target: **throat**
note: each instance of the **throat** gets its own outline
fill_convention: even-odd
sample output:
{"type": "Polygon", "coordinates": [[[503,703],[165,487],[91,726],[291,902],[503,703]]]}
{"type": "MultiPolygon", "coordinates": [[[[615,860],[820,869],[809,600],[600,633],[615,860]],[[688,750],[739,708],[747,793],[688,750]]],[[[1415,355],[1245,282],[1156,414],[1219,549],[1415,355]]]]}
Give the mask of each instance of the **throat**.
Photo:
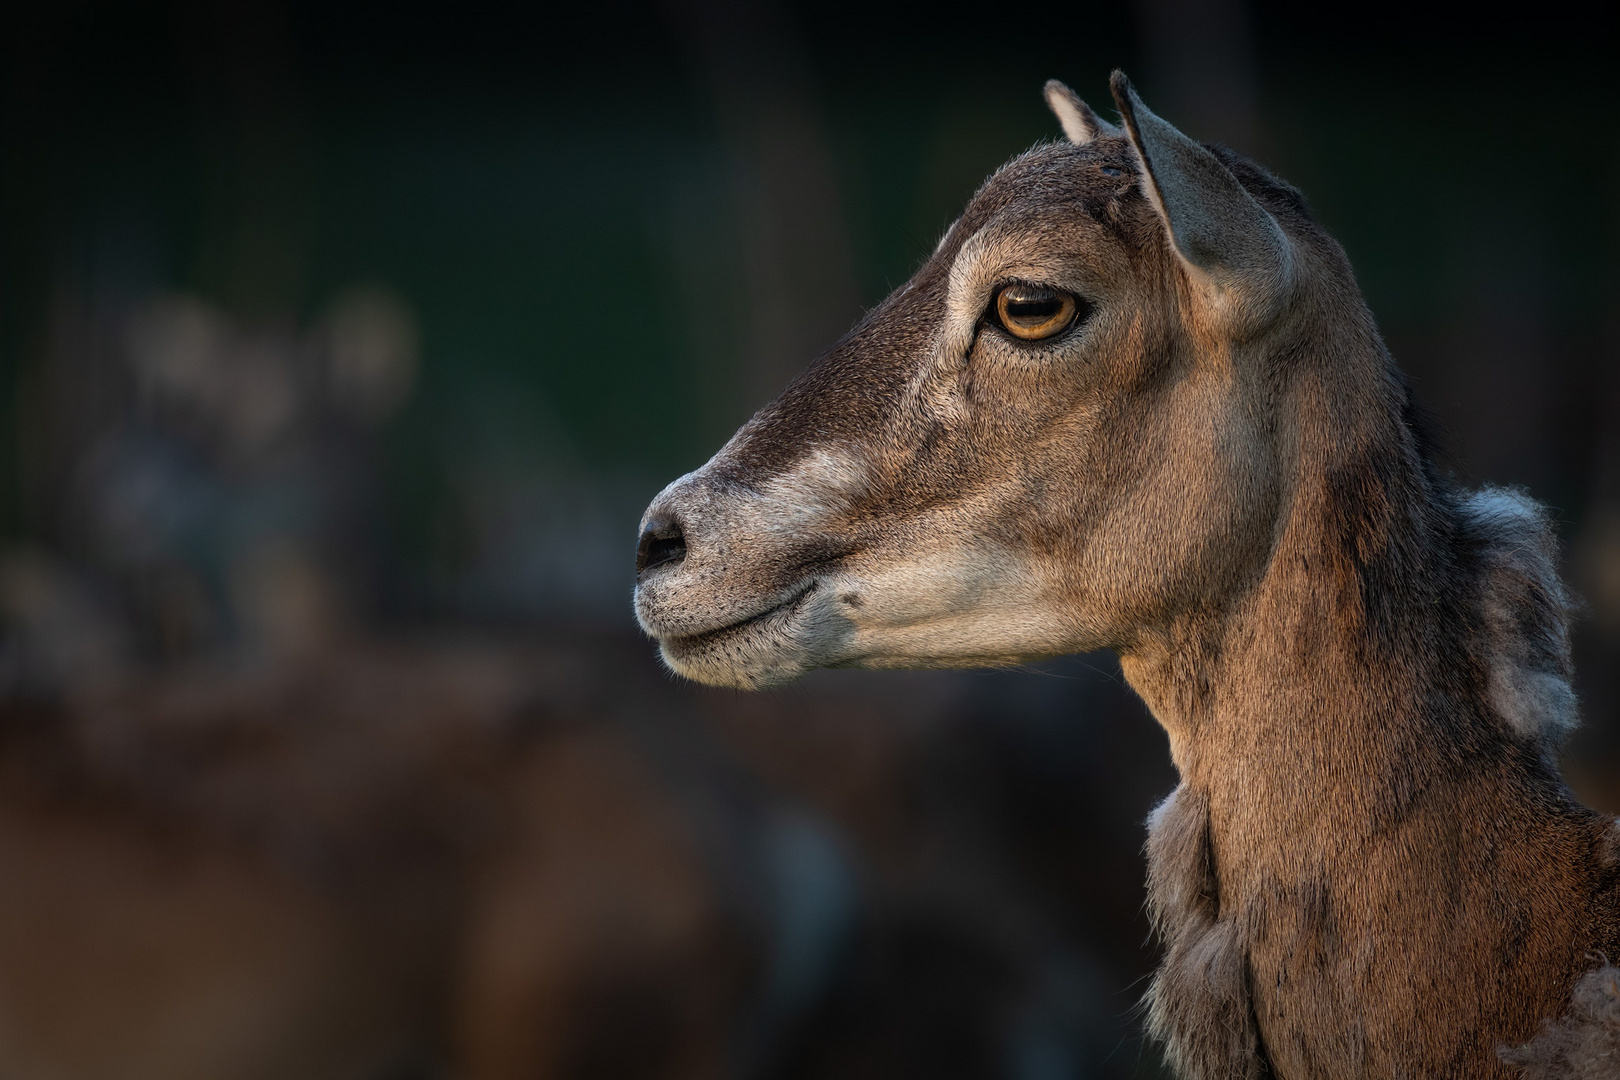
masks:
{"type": "Polygon", "coordinates": [[[1466,702],[1424,663],[1389,659],[1383,642],[1360,635],[1326,633],[1299,620],[1281,622],[1262,612],[1217,640],[1188,640],[1122,657],[1122,671],[1168,734],[1173,760],[1183,779],[1216,796],[1230,788],[1252,803],[1262,797],[1273,813],[1297,818],[1331,812],[1342,821],[1345,810],[1382,789],[1409,787],[1420,773],[1445,770],[1447,729],[1455,729],[1466,702]]]}
{"type": "Polygon", "coordinates": [[[1541,510],[1516,494],[1488,489],[1469,494],[1434,488],[1421,473],[1390,468],[1380,495],[1348,501],[1331,481],[1295,494],[1288,517],[1254,586],[1217,613],[1181,619],[1122,655],[1123,672],[1165,729],[1184,790],[1197,793],[1215,878],[1227,893],[1261,889],[1331,863],[1358,859],[1396,837],[1421,835],[1432,850],[1451,850],[1477,822],[1530,821],[1537,806],[1564,805],[1570,798],[1555,768],[1559,745],[1573,718],[1567,627],[1570,604],[1557,577],[1557,547],[1541,510]]]}
{"type": "Polygon", "coordinates": [[[1231,600],[1223,611],[1181,620],[1121,657],[1124,673],[1167,732],[1173,758],[1185,784],[1205,794],[1216,837],[1235,829],[1290,859],[1304,854],[1294,846],[1300,837],[1329,837],[1341,847],[1408,814],[1414,801],[1462,780],[1470,770],[1459,761],[1507,753],[1486,709],[1488,671],[1464,628],[1470,623],[1466,591],[1442,569],[1456,561],[1436,556],[1448,540],[1429,522],[1391,513],[1348,530],[1315,499],[1296,499],[1296,519],[1283,528],[1266,567],[1248,592],[1231,600]]]}

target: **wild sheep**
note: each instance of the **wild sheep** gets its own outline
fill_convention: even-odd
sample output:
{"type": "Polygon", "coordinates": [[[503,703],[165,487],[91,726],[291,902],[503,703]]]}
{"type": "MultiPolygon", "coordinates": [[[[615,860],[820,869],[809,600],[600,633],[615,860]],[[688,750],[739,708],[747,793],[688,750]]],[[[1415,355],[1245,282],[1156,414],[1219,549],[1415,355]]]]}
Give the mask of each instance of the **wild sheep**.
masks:
{"type": "Polygon", "coordinates": [[[1576,802],[1557,773],[1556,750],[1575,719],[1567,636],[1569,609],[1547,520],[1528,496],[1507,489],[1462,490],[1436,472],[1407,387],[1383,343],[1342,251],[1312,218],[1299,192],[1237,154],[1195,142],[1145,108],[1121,73],[1112,84],[1124,131],[1105,123],[1061,83],[1046,89],[1068,139],[1017,156],[986,182],[919,271],[741,429],[706,466],[672,483],[647,509],[638,554],[637,616],[676,673],[738,688],[782,683],[816,666],[983,666],[1108,647],[1166,731],[1182,782],[1150,819],[1148,896],[1166,951],[1148,996],[1150,1028],[1185,1077],[1509,1077],[1521,1063],[1535,1075],[1620,1076],[1616,969],[1587,973],[1620,952],[1620,826],[1576,802]],[[1529,1048],[1497,1056],[1571,1008],[1529,1048]]]}

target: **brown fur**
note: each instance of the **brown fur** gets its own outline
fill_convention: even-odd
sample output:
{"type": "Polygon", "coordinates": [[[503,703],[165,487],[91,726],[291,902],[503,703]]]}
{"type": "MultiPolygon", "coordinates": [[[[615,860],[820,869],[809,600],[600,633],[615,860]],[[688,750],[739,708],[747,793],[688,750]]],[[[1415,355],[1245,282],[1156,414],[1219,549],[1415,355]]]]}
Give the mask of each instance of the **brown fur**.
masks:
{"type": "Polygon", "coordinates": [[[1144,108],[1122,76],[1114,81],[1128,134],[1035,148],[992,176],[920,271],[743,428],[706,467],[672,484],[647,511],[636,612],[674,670],[711,683],[768,686],[818,665],[907,666],[995,664],[1109,646],[1168,734],[1181,785],[1151,821],[1149,899],[1167,954],[1148,997],[1150,1024],[1183,1076],[1508,1077],[1496,1048],[1522,1042],[1566,1009],[1595,952],[1620,955],[1620,828],[1575,802],[1555,770],[1557,746],[1574,721],[1565,596],[1548,523],[1524,495],[1493,489],[1465,493],[1435,472],[1406,386],[1381,340],[1342,251],[1313,220],[1297,191],[1232,152],[1195,144],[1144,108]],[[1001,334],[986,311],[997,282],[1047,283],[1083,296],[1095,312],[1076,331],[1031,345],[1001,334]]]}

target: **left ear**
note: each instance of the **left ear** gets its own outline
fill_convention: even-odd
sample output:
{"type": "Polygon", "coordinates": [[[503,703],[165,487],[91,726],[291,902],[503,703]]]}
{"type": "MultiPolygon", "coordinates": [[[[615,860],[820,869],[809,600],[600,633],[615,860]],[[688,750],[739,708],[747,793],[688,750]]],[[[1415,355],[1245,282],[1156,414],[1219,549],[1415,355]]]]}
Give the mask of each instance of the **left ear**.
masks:
{"type": "Polygon", "coordinates": [[[1274,217],[1262,207],[1215,154],[1148,110],[1122,72],[1114,71],[1110,86],[1142,168],[1142,188],[1163,219],[1174,250],[1193,279],[1212,286],[1217,303],[1242,322],[1265,321],[1287,301],[1294,277],[1293,246],[1274,217]]]}
{"type": "Polygon", "coordinates": [[[1103,135],[1119,135],[1119,130],[1099,118],[1075,92],[1059,80],[1051,79],[1044,86],[1044,97],[1049,107],[1058,119],[1069,141],[1077,145],[1084,145],[1103,135]]]}

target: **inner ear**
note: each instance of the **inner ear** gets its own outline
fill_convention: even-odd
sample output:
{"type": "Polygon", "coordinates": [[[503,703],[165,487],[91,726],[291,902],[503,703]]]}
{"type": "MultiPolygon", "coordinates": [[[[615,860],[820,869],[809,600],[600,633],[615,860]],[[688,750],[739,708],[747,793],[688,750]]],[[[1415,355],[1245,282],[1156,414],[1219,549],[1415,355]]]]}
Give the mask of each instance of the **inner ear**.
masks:
{"type": "Polygon", "coordinates": [[[1070,88],[1059,80],[1053,79],[1045,83],[1044,94],[1046,102],[1059,121],[1067,139],[1077,145],[1084,145],[1103,135],[1119,135],[1118,129],[1100,119],[1082,99],[1070,88]]]}
{"type": "Polygon", "coordinates": [[[1215,154],[1148,110],[1122,72],[1114,71],[1111,86],[1126,126],[1128,138],[1142,167],[1143,190],[1164,222],[1174,251],[1193,272],[1217,286],[1229,307],[1246,318],[1264,319],[1279,308],[1289,293],[1294,275],[1292,246],[1278,223],[1215,154]]]}

